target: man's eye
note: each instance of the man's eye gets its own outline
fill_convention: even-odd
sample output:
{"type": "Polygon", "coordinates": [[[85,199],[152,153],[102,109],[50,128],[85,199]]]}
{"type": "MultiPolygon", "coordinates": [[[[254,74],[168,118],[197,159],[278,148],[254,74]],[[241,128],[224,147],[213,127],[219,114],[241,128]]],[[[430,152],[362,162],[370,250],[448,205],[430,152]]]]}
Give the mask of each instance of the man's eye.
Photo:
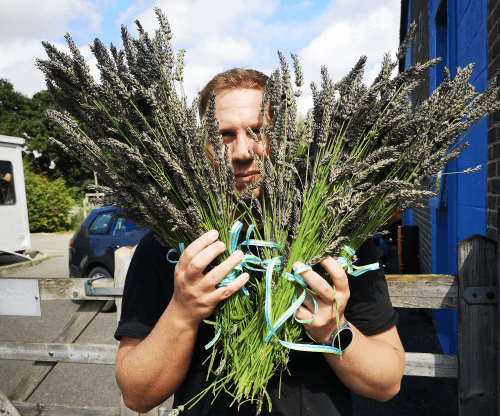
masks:
{"type": "Polygon", "coordinates": [[[258,129],[253,129],[252,132],[256,135],[259,140],[260,140],[260,130],[258,129]]]}
{"type": "Polygon", "coordinates": [[[231,141],[232,140],[232,136],[231,133],[227,132],[224,132],[220,133],[222,137],[223,143],[227,143],[231,141]]]}

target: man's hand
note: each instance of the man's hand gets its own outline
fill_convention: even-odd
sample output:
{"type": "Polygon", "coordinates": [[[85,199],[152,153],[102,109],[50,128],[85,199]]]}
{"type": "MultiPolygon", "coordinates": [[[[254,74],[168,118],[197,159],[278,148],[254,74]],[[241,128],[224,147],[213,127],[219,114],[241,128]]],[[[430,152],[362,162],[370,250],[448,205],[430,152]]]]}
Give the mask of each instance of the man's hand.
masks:
{"type": "Polygon", "coordinates": [[[225,251],[226,247],[224,243],[217,240],[218,233],[215,229],[202,235],[188,246],[182,254],[175,269],[175,275],[174,292],[169,306],[177,308],[190,323],[197,325],[210,316],[218,303],[240,290],[246,283],[249,277],[248,273],[244,273],[225,287],[216,288],[216,286],[237,264],[243,257],[243,253],[237,249],[230,257],[204,275],[203,272],[210,263],[219,255],[225,251]]]}
{"type": "MultiPolygon", "coordinates": [[[[344,354],[340,357],[334,354],[324,353],[324,357],[332,369],[342,382],[352,391],[359,395],[372,398],[381,401],[385,401],[393,397],[399,391],[401,380],[405,366],[405,354],[395,326],[382,333],[368,337],[362,334],[351,322],[350,325],[353,332],[353,340],[344,354]]],[[[334,282],[332,287],[321,276],[312,271],[307,271],[300,274],[315,292],[314,297],[318,305],[317,315],[313,322],[302,324],[310,336],[320,343],[326,343],[336,327],[336,318],[333,306],[335,297],[337,299],[339,326],[344,323],[344,311],[350,295],[347,276],[339,263],[329,256],[319,262],[329,274],[334,282]]],[[[301,320],[312,319],[314,315],[314,303],[308,295],[297,311],[296,317],[301,320]]],[[[296,262],[293,267],[300,266],[304,263],[296,262]]]]}
{"type": "MultiPolygon", "coordinates": [[[[335,298],[337,302],[339,326],[344,323],[344,311],[348,300],[350,296],[349,287],[347,276],[343,269],[338,262],[328,255],[320,263],[332,278],[333,286],[330,285],[325,279],[315,272],[310,270],[299,274],[303,277],[316,294],[313,294],[318,306],[317,314],[315,318],[312,322],[303,324],[304,328],[313,339],[320,343],[327,342],[337,325],[337,318],[335,314],[334,304],[335,298]]],[[[306,296],[304,302],[298,309],[296,313],[296,318],[300,320],[309,320],[314,318],[314,303],[310,296],[306,296]]],[[[300,261],[293,264],[294,269],[303,265],[300,261]]]]}

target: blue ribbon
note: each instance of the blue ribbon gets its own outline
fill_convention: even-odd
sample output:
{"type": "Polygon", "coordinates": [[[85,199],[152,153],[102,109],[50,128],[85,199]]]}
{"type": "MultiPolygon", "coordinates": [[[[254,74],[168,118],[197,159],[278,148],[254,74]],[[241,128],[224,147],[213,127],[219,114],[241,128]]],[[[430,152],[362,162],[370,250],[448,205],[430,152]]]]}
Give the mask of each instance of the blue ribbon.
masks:
{"type": "MultiPolygon", "coordinates": [[[[310,266],[304,265],[294,269],[293,274],[285,272],[284,277],[288,280],[296,283],[304,289],[298,298],[293,297],[291,305],[273,325],[271,317],[272,277],[274,272],[283,269],[282,256],[278,256],[268,260],[263,260],[247,251],[242,259],[216,287],[226,286],[233,281],[246,269],[265,273],[266,294],[265,303],[265,317],[269,331],[264,342],[268,343],[273,336],[284,346],[293,349],[303,351],[324,352],[342,354],[340,350],[332,346],[315,345],[291,343],[280,339],[275,333],[292,314],[298,323],[308,323],[313,321],[317,314],[318,305],[311,292],[308,288],[307,282],[299,274],[312,269],[310,266]],[[315,309],[313,319],[301,320],[296,318],[296,311],[303,303],[307,295],[311,296],[315,309]]],[[[230,237],[230,254],[244,245],[248,250],[251,246],[284,249],[276,243],[250,239],[255,223],[248,228],[245,241],[238,246],[237,242],[243,226],[242,222],[236,221],[232,227],[230,237]]],[[[371,270],[379,270],[379,264],[375,263],[363,266],[354,266],[350,259],[355,254],[355,250],[345,245],[343,245],[350,257],[337,257],[336,259],[348,274],[356,276],[371,270]]],[[[221,335],[223,321],[215,336],[204,348],[209,349],[221,335]]],[[[167,253],[167,260],[172,263],[178,263],[169,258],[170,254],[178,251],[173,249],[167,253]]],[[[180,242],[179,247],[180,254],[184,251],[184,245],[180,242]]],[[[249,295],[248,290],[242,286],[244,294],[249,295]]]]}

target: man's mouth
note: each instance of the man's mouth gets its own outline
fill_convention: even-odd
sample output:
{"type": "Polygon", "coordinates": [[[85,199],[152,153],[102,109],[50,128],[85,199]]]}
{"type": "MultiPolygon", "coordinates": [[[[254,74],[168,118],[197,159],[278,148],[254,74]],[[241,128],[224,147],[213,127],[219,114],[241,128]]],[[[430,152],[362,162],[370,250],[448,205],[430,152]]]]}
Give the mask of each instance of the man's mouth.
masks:
{"type": "Polygon", "coordinates": [[[260,178],[260,173],[259,171],[255,171],[253,172],[245,173],[241,173],[235,174],[235,181],[238,182],[253,182],[260,178]]]}

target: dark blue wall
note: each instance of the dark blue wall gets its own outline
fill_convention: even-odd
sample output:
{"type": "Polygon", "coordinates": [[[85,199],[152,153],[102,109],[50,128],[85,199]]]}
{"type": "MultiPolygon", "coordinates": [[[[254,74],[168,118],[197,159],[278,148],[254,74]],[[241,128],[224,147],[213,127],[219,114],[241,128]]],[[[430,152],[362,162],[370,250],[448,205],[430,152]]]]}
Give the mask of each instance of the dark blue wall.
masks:
{"type": "MultiPolygon", "coordinates": [[[[486,118],[474,128],[465,138],[470,144],[457,160],[451,162],[447,167],[447,172],[455,172],[479,165],[484,165],[481,170],[472,174],[464,174],[446,175],[446,205],[438,209],[431,208],[431,265],[432,273],[456,274],[457,255],[456,250],[457,243],[475,234],[486,236],[487,198],[486,176],[487,152],[487,123],[486,118]]],[[[429,54],[431,59],[437,56],[444,56],[453,78],[457,67],[463,68],[471,63],[476,63],[470,81],[478,92],[483,92],[487,84],[487,0],[448,0],[447,9],[447,29],[436,25],[434,21],[440,0],[428,0],[429,28],[429,54]]],[[[444,352],[450,354],[457,354],[456,319],[456,311],[435,310],[438,337],[444,352]]],[[[443,63],[430,70],[430,94],[442,81],[443,63]]],[[[404,219],[406,224],[412,224],[412,212],[406,212],[404,219]]],[[[409,66],[410,53],[407,55],[405,68],[409,66]]],[[[413,20],[410,15],[409,22],[413,20]]]]}

